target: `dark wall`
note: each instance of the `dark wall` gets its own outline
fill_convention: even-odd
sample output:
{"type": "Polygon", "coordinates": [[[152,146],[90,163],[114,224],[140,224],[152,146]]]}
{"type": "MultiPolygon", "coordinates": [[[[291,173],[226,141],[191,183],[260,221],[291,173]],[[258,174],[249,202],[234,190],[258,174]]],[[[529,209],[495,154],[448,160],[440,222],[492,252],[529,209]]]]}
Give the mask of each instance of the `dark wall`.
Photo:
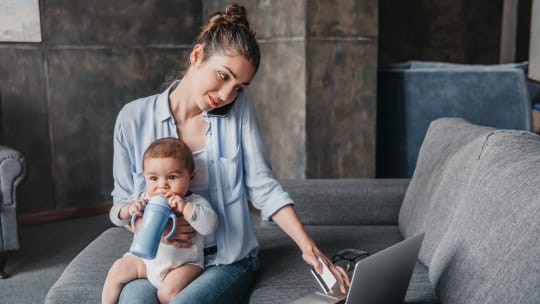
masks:
{"type": "MultiPolygon", "coordinates": [[[[504,0],[445,0],[441,1],[421,0],[379,0],[379,65],[388,64],[412,60],[441,61],[470,64],[495,64],[499,63],[503,9],[504,0]]],[[[529,48],[529,32],[532,0],[519,0],[517,4],[517,23],[515,47],[515,62],[527,61],[529,48]]]]}
{"type": "Polygon", "coordinates": [[[18,192],[18,213],[25,213],[101,204],[111,200],[112,180],[112,135],[115,117],[122,106],[132,99],[158,93],[168,71],[173,71],[184,58],[201,23],[202,5],[200,1],[182,0],[150,0],[140,1],[122,0],[108,1],[104,0],[82,1],[60,0],[42,0],[40,4],[43,42],[35,44],[0,43],[0,84],[2,107],[2,135],[4,143],[21,151],[27,159],[28,173],[18,192]]]}
{"type": "MultiPolygon", "coordinates": [[[[277,176],[282,178],[343,177],[370,177],[374,175],[375,157],[376,65],[411,60],[429,60],[487,64],[498,62],[503,0],[440,0],[381,0],[253,1],[243,0],[258,36],[264,61],[250,88],[277,176]]],[[[158,93],[167,74],[182,65],[202,22],[210,12],[223,8],[228,1],[206,0],[81,1],[61,0],[41,0],[40,4],[43,42],[35,44],[0,43],[0,80],[2,136],[4,143],[21,151],[28,161],[28,177],[18,190],[18,212],[25,213],[97,205],[111,200],[112,180],[112,132],[116,115],[124,104],[136,98],[158,93]]]]}
{"type": "Polygon", "coordinates": [[[307,163],[306,168],[306,178],[340,178],[375,177],[376,98],[377,53],[379,32],[378,13],[378,0],[342,0],[340,1],[307,1],[306,18],[306,132],[307,139],[306,146],[307,163]]]}
{"type": "MultiPolygon", "coordinates": [[[[270,155],[277,178],[326,178],[349,177],[373,177],[375,160],[375,123],[378,17],[378,0],[333,0],[288,1],[241,0],[237,1],[246,6],[252,25],[256,32],[261,48],[262,58],[261,67],[250,88],[270,155]]],[[[204,1],[204,15],[224,7],[228,1],[204,1]]]]}
{"type": "Polygon", "coordinates": [[[379,22],[380,26],[379,63],[384,64],[413,60],[446,61],[460,63],[492,64],[499,62],[499,55],[503,0],[446,0],[442,1],[422,0],[411,0],[407,1],[393,0],[379,0],[380,14],[379,22]]]}

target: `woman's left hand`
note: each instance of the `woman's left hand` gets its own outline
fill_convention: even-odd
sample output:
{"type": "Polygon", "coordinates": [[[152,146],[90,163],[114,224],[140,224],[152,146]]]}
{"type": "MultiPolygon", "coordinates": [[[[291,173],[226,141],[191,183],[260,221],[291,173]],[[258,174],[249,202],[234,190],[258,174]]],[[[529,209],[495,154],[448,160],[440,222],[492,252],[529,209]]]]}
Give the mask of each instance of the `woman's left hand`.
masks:
{"type": "Polygon", "coordinates": [[[317,273],[322,274],[322,266],[320,263],[319,258],[324,262],[336,279],[340,288],[341,293],[345,294],[347,292],[347,288],[350,286],[350,282],[349,278],[347,274],[343,268],[335,265],[314,245],[302,250],[302,256],[305,262],[313,267],[317,273]]]}
{"type": "Polygon", "coordinates": [[[164,230],[161,241],[166,244],[172,245],[179,248],[187,248],[192,246],[192,240],[195,235],[195,230],[184,217],[185,216],[177,214],[177,223],[175,231],[169,240],[165,240],[164,236],[168,234],[172,228],[172,223],[168,222],[164,230]]]}

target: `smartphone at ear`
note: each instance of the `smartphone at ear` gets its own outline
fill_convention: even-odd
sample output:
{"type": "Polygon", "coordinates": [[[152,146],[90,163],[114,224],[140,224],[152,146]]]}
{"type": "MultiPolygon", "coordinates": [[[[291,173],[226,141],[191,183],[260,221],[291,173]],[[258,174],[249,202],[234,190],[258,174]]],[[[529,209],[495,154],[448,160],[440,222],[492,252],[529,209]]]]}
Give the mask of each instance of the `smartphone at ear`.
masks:
{"type": "Polygon", "coordinates": [[[321,287],[325,294],[328,294],[334,286],[336,284],[337,280],[336,279],[327,266],[320,257],[319,261],[322,266],[322,274],[317,273],[314,268],[311,268],[311,272],[315,278],[318,283],[321,287]]]}
{"type": "Polygon", "coordinates": [[[209,114],[207,115],[221,117],[225,117],[234,104],[236,100],[232,102],[231,103],[221,107],[213,109],[207,113],[209,114]]]}

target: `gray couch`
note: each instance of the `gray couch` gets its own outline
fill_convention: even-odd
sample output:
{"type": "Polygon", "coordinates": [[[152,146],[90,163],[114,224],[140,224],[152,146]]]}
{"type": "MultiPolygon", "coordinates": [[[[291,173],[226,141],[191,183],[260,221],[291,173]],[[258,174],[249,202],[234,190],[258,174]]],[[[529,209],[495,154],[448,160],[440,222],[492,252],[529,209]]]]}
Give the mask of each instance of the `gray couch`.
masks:
{"type": "MultiPolygon", "coordinates": [[[[497,130],[474,125],[457,118],[443,118],[432,123],[423,142],[412,179],[285,180],[284,184],[296,202],[295,207],[306,227],[323,251],[330,255],[343,248],[360,248],[374,253],[418,232],[425,232],[426,236],[406,297],[406,303],[539,303],[540,293],[540,136],[524,131],[497,130]]],[[[286,303],[318,289],[293,242],[278,228],[260,220],[254,213],[253,222],[261,244],[259,275],[249,303],[286,303]]],[[[100,299],[101,288],[108,269],[113,261],[126,251],[131,240],[130,234],[122,228],[111,228],[103,233],[75,258],[48,293],[45,303],[97,303],[100,299]]]]}

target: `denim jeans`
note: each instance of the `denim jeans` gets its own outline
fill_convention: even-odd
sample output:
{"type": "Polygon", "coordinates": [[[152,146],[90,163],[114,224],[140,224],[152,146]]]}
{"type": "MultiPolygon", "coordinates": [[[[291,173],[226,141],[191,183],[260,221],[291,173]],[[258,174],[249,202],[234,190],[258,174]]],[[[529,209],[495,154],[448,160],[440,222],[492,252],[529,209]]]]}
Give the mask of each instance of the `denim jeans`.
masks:
{"type": "MultiPolygon", "coordinates": [[[[247,258],[229,265],[210,266],[205,269],[203,273],[176,295],[171,302],[173,304],[188,303],[192,304],[213,303],[238,303],[240,299],[247,299],[252,287],[255,277],[255,272],[258,267],[258,260],[255,256],[254,258],[247,258]]],[[[123,287],[118,303],[123,304],[134,304],[136,303],[155,304],[159,303],[157,296],[157,289],[145,279],[139,279],[130,282],[123,287]]]]}

